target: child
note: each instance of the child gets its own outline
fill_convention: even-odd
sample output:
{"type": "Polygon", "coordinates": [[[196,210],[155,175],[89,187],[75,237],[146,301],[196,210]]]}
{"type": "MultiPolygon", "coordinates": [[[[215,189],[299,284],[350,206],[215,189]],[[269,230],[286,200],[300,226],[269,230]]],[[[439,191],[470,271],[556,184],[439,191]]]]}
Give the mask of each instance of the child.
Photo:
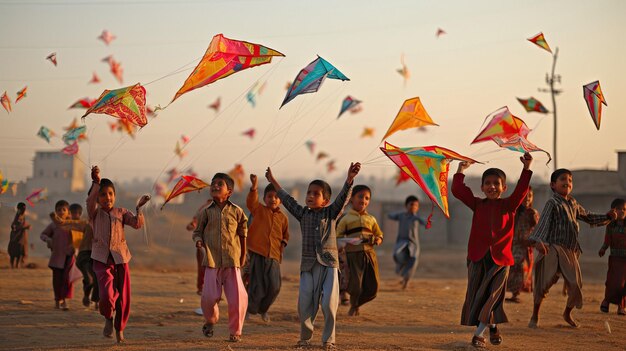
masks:
{"type": "Polygon", "coordinates": [[[567,289],[568,298],[563,315],[564,320],[573,327],[578,327],[578,323],[572,318],[571,313],[574,307],[582,309],[582,277],[578,257],[582,251],[578,241],[579,226],[577,221],[581,220],[593,226],[607,225],[611,219],[615,219],[616,215],[613,210],[606,214],[596,214],[587,212],[570,194],[573,187],[572,172],[566,169],[558,169],[551,174],[550,181],[550,186],[553,192],[552,196],[546,203],[539,220],[529,239],[536,243],[535,246],[539,252],[535,262],[534,277],[534,307],[532,316],[528,325],[531,328],[537,328],[540,307],[550,288],[558,281],[559,275],[563,276],[567,289]]]}
{"type": "Polygon", "coordinates": [[[425,221],[416,215],[419,210],[419,202],[416,196],[411,195],[406,198],[405,203],[406,212],[393,213],[388,215],[389,219],[399,222],[398,227],[398,232],[393,253],[393,258],[396,265],[395,273],[402,277],[402,289],[406,289],[410,278],[412,277],[419,263],[420,250],[419,235],[419,225],[426,225],[425,221]]]}
{"type": "MultiPolygon", "coordinates": [[[[95,308],[98,309],[99,293],[97,279],[93,267],[93,260],[91,260],[93,236],[93,231],[89,223],[85,223],[78,231],[82,232],[82,239],[78,248],[79,252],[76,258],[76,265],[80,270],[83,276],[83,288],[84,296],[82,302],[85,307],[89,307],[92,300],[95,304],[95,308]]],[[[81,219],[83,208],[77,203],[71,204],[69,208],[72,221],[80,221],[81,219]]],[[[72,231],[73,236],[76,231],[72,231]]]]}
{"type": "Polygon", "coordinates": [[[201,299],[201,305],[205,320],[202,330],[205,336],[212,337],[214,326],[219,318],[218,302],[222,295],[223,290],[228,303],[228,311],[230,336],[229,341],[234,342],[240,342],[247,305],[247,294],[242,281],[240,268],[244,265],[245,260],[247,225],[247,218],[242,209],[229,200],[234,188],[234,181],[229,175],[222,173],[216,173],[211,181],[210,190],[212,201],[197,213],[197,224],[192,236],[197,248],[203,248],[206,253],[202,262],[205,268],[203,289],[201,299]]]}
{"type": "Polygon", "coordinates": [[[512,252],[515,263],[510,269],[507,285],[507,291],[512,292],[512,297],[505,300],[516,303],[520,302],[519,296],[522,291],[528,292],[532,292],[533,243],[527,240],[539,219],[538,211],[533,208],[533,190],[529,185],[529,189],[523,203],[518,209],[515,216],[515,220],[514,235],[512,247],[512,252]]]}
{"type": "Polygon", "coordinates": [[[350,309],[348,313],[351,316],[359,316],[359,307],[375,298],[377,294],[379,283],[379,274],[376,254],[373,246],[382,244],[383,234],[377,223],[376,219],[366,211],[371,197],[371,189],[364,185],[358,185],[353,188],[352,196],[350,201],[352,207],[348,213],[341,218],[337,226],[337,237],[362,239],[362,243],[353,245],[348,243],[345,248],[346,256],[349,267],[348,292],[350,296],[350,309]]]}
{"type": "Polygon", "coordinates": [[[626,289],[625,285],[626,279],[626,230],[625,232],[626,203],[624,199],[615,199],[611,204],[611,208],[616,211],[617,218],[607,225],[604,243],[599,252],[600,257],[604,256],[607,248],[611,247],[611,252],[609,257],[607,277],[605,285],[605,297],[601,304],[600,309],[603,313],[608,313],[609,309],[609,303],[618,304],[617,315],[626,315],[625,309],[626,299],[626,289]]]}
{"type": "Polygon", "coordinates": [[[17,206],[17,211],[11,226],[10,238],[7,251],[10,257],[10,262],[11,268],[18,268],[21,263],[22,267],[27,256],[28,242],[28,230],[32,227],[26,222],[25,215],[26,205],[21,201],[17,206]]]}
{"type": "Polygon", "coordinates": [[[334,202],[330,204],[331,188],[327,183],[321,180],[314,180],[309,185],[306,196],[306,207],[302,206],[282,188],[274,177],[269,166],[266,172],[266,179],[274,185],[280,199],[285,207],[300,223],[302,235],[302,253],[300,271],[300,279],[298,301],[298,312],[301,330],[298,347],[309,347],[314,328],[314,322],[321,302],[324,319],[324,329],[322,335],[323,346],[328,350],[335,350],[335,329],[336,313],[339,301],[338,272],[338,254],[335,228],[336,220],[340,215],[350,196],[350,192],[354,178],[359,172],[361,166],[359,162],[350,165],[346,181],[334,202]]]}
{"type": "Polygon", "coordinates": [[[105,317],[105,325],[103,331],[103,335],[110,338],[115,327],[117,343],[125,341],[123,333],[130,314],[130,302],[131,292],[129,263],[131,256],[125,237],[124,226],[140,229],[144,223],[144,217],[140,210],[143,205],[150,199],[149,195],[142,196],[136,206],[136,215],[124,208],[115,207],[116,193],[114,185],[109,179],[100,178],[100,169],[95,165],[91,170],[91,177],[93,182],[89,191],[87,201],[87,211],[93,230],[93,240],[91,257],[93,261],[93,269],[96,275],[100,298],[99,305],[100,314],[105,317]]]}
{"type": "MultiPolygon", "coordinates": [[[[206,256],[204,248],[200,247],[201,248],[196,247],[196,284],[196,294],[201,296],[203,288],[204,282],[204,278],[205,268],[203,265],[206,256]]],[[[197,215],[194,215],[191,222],[187,224],[186,229],[192,232],[196,229],[197,225],[197,215]]],[[[196,213],[198,213],[212,202],[212,200],[208,200],[207,202],[200,207],[196,213]]],[[[203,316],[202,308],[195,308],[194,312],[198,315],[203,316]]]]}
{"type": "Polygon", "coordinates": [[[59,200],[55,205],[55,211],[50,218],[54,221],[45,228],[40,237],[47,245],[51,250],[51,254],[48,266],[52,269],[53,277],[53,287],[55,299],[55,308],[60,308],[64,310],[69,310],[69,303],[65,300],[73,297],[73,284],[70,280],[70,271],[75,262],[71,234],[68,229],[62,226],[59,222],[64,220],[69,219],[69,205],[67,201],[63,200],[59,200]]]}
{"type": "Polygon", "coordinates": [[[520,159],[524,166],[516,186],[510,197],[500,198],[506,190],[506,175],[502,170],[495,168],[488,169],[482,174],[481,188],[486,198],[479,198],[474,196],[471,189],[464,184],[464,172],[471,164],[467,162],[461,162],[453,178],[452,191],[453,195],[474,211],[468,245],[468,283],[461,318],[461,325],[478,326],[471,341],[474,347],[485,347],[486,343],[482,333],[489,325],[490,343],[497,346],[503,341],[496,324],[508,322],[503,306],[506,284],[509,268],[514,262],[511,250],[514,232],[513,228],[516,210],[520,206],[526,195],[532,173],[529,168],[533,158],[529,153],[525,153],[520,159]]]}

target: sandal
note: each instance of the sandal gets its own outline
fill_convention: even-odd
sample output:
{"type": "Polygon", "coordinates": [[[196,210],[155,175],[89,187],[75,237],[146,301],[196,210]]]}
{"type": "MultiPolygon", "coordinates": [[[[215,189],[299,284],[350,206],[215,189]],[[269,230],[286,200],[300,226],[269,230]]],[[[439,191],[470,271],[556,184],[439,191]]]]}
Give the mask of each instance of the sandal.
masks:
{"type": "Polygon", "coordinates": [[[474,335],[471,342],[472,346],[473,346],[477,348],[485,348],[486,346],[485,338],[483,337],[478,336],[474,335]]]}
{"type": "Polygon", "coordinates": [[[491,328],[490,326],[489,330],[490,338],[490,343],[493,345],[500,345],[502,342],[502,338],[499,332],[497,327],[491,328]]]}
{"type": "Polygon", "coordinates": [[[604,313],[608,313],[609,311],[609,306],[607,305],[601,305],[600,307],[600,311],[604,313]]]}
{"type": "Polygon", "coordinates": [[[213,336],[213,324],[207,323],[203,325],[202,330],[204,336],[209,337],[209,338],[213,336]]]}
{"type": "Polygon", "coordinates": [[[240,342],[241,340],[241,335],[230,335],[229,340],[227,341],[235,343],[236,342],[240,342]]]}

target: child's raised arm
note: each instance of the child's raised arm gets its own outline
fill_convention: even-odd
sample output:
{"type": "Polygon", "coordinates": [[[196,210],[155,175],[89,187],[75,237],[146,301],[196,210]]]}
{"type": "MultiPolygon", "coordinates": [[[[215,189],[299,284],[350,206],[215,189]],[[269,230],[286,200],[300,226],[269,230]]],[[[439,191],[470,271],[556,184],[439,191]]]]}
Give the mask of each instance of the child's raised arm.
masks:
{"type": "Polygon", "coordinates": [[[345,184],[337,196],[334,201],[329,207],[332,217],[335,218],[339,216],[348,202],[351,194],[351,187],[355,177],[359,172],[362,165],[358,162],[354,163],[351,163],[348,172],[345,184]]]}
{"type": "Polygon", "coordinates": [[[254,214],[258,208],[260,204],[259,205],[258,194],[258,180],[256,175],[254,174],[250,174],[251,186],[248,194],[246,200],[246,206],[250,212],[254,214]]]}
{"type": "Polygon", "coordinates": [[[461,161],[458,166],[456,174],[457,173],[463,174],[466,169],[470,167],[471,163],[466,161],[461,161]]]}
{"type": "Polygon", "coordinates": [[[520,159],[523,164],[523,169],[525,170],[529,170],[533,159],[530,153],[526,152],[524,155],[520,157],[520,159]]]}
{"type": "Polygon", "coordinates": [[[465,176],[463,172],[472,164],[465,161],[461,161],[458,166],[457,173],[453,177],[452,189],[452,193],[455,197],[461,201],[471,209],[474,210],[476,198],[475,198],[471,189],[465,185],[464,180],[465,176]]]}
{"type": "Polygon", "coordinates": [[[276,179],[274,177],[270,167],[268,167],[266,171],[265,176],[268,181],[273,184],[277,192],[282,189],[280,185],[276,179]]]}

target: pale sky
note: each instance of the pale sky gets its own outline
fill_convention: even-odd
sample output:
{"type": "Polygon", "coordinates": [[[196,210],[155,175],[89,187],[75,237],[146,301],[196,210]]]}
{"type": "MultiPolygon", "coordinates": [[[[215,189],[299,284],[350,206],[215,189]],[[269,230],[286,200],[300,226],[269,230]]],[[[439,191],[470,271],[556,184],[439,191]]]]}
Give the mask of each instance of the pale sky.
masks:
{"type": "MultiPolygon", "coordinates": [[[[398,146],[439,145],[488,163],[470,168],[470,173],[480,173],[487,167],[501,167],[515,179],[521,167],[518,154],[489,143],[469,145],[488,114],[504,105],[534,129],[528,139],[552,153],[552,116],[526,112],[515,98],[537,97],[549,110],[553,109],[549,94],[539,92],[552,65],[552,56],[526,40],[542,31],[552,49],[560,48],[556,72],[562,76],[562,93],[558,98],[558,167],[604,169],[618,166],[615,150],[626,149],[625,126],[626,101],[619,98],[626,90],[625,1],[296,1],[155,1],[0,0],[0,94],[6,90],[14,104],[12,114],[0,109],[0,170],[12,181],[24,180],[31,175],[31,161],[36,150],[59,150],[64,146],[58,137],[49,144],[35,135],[42,124],[62,135],[62,128],[85,111],[66,108],[82,97],[97,98],[103,90],[158,80],[146,86],[149,106],[167,105],[207,48],[212,36],[222,32],[226,37],[262,44],[287,55],[266,65],[246,70],[182,96],[139,132],[135,140],[108,131],[109,115],[90,115],[85,121],[90,142],[81,144],[81,159],[88,164],[99,164],[105,176],[120,180],[158,177],[164,168],[193,166],[203,179],[241,163],[246,171],[261,174],[270,164],[278,178],[342,177],[351,160],[365,162],[361,175],[392,177],[398,169],[376,147],[405,99],[418,96],[438,127],[430,127],[424,132],[402,131],[387,140],[398,146]],[[348,81],[326,80],[318,93],[299,96],[280,110],[286,86],[318,53],[352,80],[348,81]],[[582,85],[599,79],[607,102],[599,132],[594,126],[582,96],[582,85]],[[318,163],[303,145],[310,138],[337,163],[337,172],[326,174],[325,160],[318,163]],[[348,94],[362,101],[363,111],[336,119],[342,99],[348,94]],[[112,54],[124,67],[124,85],[117,83],[101,59],[112,54]],[[254,109],[245,100],[245,93],[258,80],[268,84],[254,109]],[[183,133],[193,138],[187,148],[190,154],[179,163],[172,150],[183,133]],[[405,86],[397,71],[402,53],[412,76],[405,86]],[[105,28],[118,37],[107,47],[97,38],[105,28]],[[217,117],[207,106],[221,96],[223,113],[217,117]],[[15,93],[27,84],[29,96],[15,105],[15,93]],[[360,138],[364,127],[376,128],[375,138],[360,138]],[[258,131],[254,141],[240,134],[251,127],[258,131]],[[58,68],[45,59],[50,52],[57,52],[58,68]],[[102,78],[101,84],[87,84],[94,71],[102,78]],[[448,33],[436,39],[437,28],[448,33]],[[186,64],[187,70],[167,76],[186,64]]],[[[538,177],[547,177],[553,166],[545,167],[546,156],[537,152],[533,166],[538,177]]]]}

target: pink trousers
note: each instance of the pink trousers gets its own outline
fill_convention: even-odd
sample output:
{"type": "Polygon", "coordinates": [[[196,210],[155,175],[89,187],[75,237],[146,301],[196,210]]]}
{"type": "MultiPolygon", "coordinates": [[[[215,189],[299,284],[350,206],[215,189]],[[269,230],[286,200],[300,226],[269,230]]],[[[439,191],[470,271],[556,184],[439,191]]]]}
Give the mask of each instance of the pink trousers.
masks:
{"type": "Polygon", "coordinates": [[[115,329],[119,331],[123,331],[127,323],[130,312],[130,298],[131,294],[130,275],[128,263],[116,264],[111,256],[109,256],[106,264],[95,260],[93,262],[93,268],[97,278],[100,297],[99,306],[100,314],[109,319],[115,317],[114,324],[115,329]]]}
{"type": "Polygon", "coordinates": [[[222,289],[226,297],[228,305],[229,329],[231,335],[241,335],[247,307],[248,298],[241,276],[240,268],[231,267],[229,268],[213,268],[205,267],[204,282],[201,299],[201,305],[204,317],[207,323],[216,324],[219,318],[219,312],[218,303],[222,295],[222,289]]]}

